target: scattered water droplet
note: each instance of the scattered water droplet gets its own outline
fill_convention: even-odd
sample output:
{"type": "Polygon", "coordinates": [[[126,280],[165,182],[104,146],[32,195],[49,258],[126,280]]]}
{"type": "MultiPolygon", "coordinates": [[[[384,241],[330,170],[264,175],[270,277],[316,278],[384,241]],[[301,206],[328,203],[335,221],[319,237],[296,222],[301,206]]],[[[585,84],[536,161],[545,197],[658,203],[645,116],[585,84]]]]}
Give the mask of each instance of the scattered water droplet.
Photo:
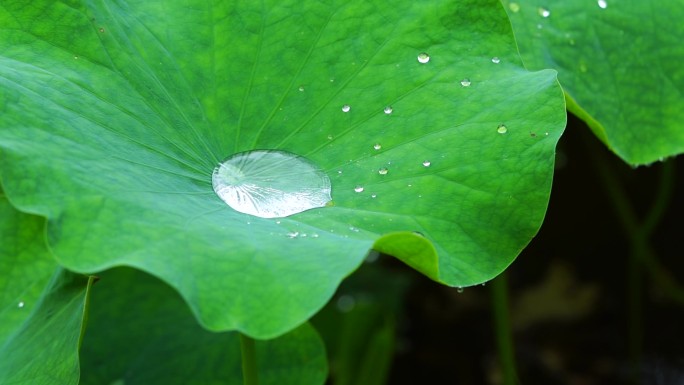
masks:
{"type": "Polygon", "coordinates": [[[347,112],[349,112],[351,108],[350,105],[346,104],[342,107],[342,111],[346,113],[347,112]]]}
{"type": "Polygon", "coordinates": [[[332,134],[329,134],[327,137],[328,140],[332,140],[334,138],[332,134]]]}
{"type": "Polygon", "coordinates": [[[377,144],[374,144],[373,148],[376,150],[380,150],[382,147],[380,143],[375,143],[377,144]]]}
{"type": "Polygon", "coordinates": [[[304,90],[304,86],[299,86],[298,90],[301,92],[305,91],[304,90]]]}
{"type": "Polygon", "coordinates": [[[393,112],[393,108],[390,106],[386,106],[383,111],[384,111],[384,113],[389,115],[390,114],[393,112]]]}
{"type": "Polygon", "coordinates": [[[503,134],[507,133],[507,126],[504,124],[500,124],[497,128],[497,132],[501,134],[503,134]]]}
{"type": "Polygon", "coordinates": [[[509,4],[509,8],[512,12],[516,13],[520,11],[520,5],[518,3],[512,2],[510,3],[509,4]]]}
{"type": "Polygon", "coordinates": [[[293,239],[293,238],[297,238],[299,236],[299,232],[295,231],[291,232],[289,232],[287,233],[287,237],[293,239]]]}
{"type": "Polygon", "coordinates": [[[418,55],[417,59],[419,62],[420,63],[428,63],[430,59],[430,57],[427,53],[423,52],[418,55]]]}
{"type": "Polygon", "coordinates": [[[607,8],[607,4],[606,0],[598,0],[598,6],[602,9],[603,9],[607,8]]]}
{"type": "Polygon", "coordinates": [[[357,228],[353,226],[350,226],[349,229],[350,230],[354,232],[357,232],[357,234],[360,230],[357,228]]]}
{"type": "Polygon", "coordinates": [[[499,64],[500,62],[500,58],[498,57],[494,57],[490,60],[495,64],[499,64]]]}
{"type": "Polygon", "coordinates": [[[378,170],[378,173],[381,175],[386,175],[388,173],[388,169],[383,167],[378,170]]]}
{"type": "Polygon", "coordinates": [[[545,18],[547,18],[550,16],[551,12],[547,9],[543,7],[540,7],[538,10],[539,15],[545,18]]]}
{"type": "Polygon", "coordinates": [[[212,177],[213,189],[223,201],[236,211],[264,218],[286,217],[310,209],[324,207],[331,201],[331,183],[329,177],[313,163],[305,158],[289,152],[273,150],[255,150],[232,155],[219,164],[214,170],[212,177]]]}
{"type": "Polygon", "coordinates": [[[20,301],[17,306],[19,307],[17,308],[23,308],[25,305],[26,304],[22,301],[20,301]]]}
{"type": "Polygon", "coordinates": [[[362,186],[356,186],[354,189],[355,192],[360,193],[364,191],[364,187],[362,186]]]}
{"type": "Polygon", "coordinates": [[[74,56],[74,59],[77,60],[79,59],[79,56],[74,56]]]}
{"type": "Polygon", "coordinates": [[[314,238],[318,238],[319,236],[319,234],[315,233],[311,234],[311,237],[314,238]]]}
{"type": "Polygon", "coordinates": [[[457,287],[457,291],[459,294],[464,292],[464,288],[462,287],[457,287]]]}
{"type": "Polygon", "coordinates": [[[356,301],[353,296],[347,295],[341,295],[338,299],[336,304],[339,311],[342,312],[346,312],[352,311],[356,304],[356,301]]]}
{"type": "Polygon", "coordinates": [[[425,167],[429,167],[431,164],[432,163],[428,160],[426,160],[422,162],[422,165],[425,167]]]}
{"type": "Polygon", "coordinates": [[[463,78],[465,79],[461,80],[460,84],[464,87],[469,87],[471,85],[471,81],[467,78],[463,78]]]}
{"type": "Polygon", "coordinates": [[[377,196],[377,194],[373,194],[372,193],[371,198],[376,198],[377,196]]]}
{"type": "Polygon", "coordinates": [[[101,33],[104,33],[105,31],[106,30],[102,27],[101,27],[97,30],[101,33]]]}

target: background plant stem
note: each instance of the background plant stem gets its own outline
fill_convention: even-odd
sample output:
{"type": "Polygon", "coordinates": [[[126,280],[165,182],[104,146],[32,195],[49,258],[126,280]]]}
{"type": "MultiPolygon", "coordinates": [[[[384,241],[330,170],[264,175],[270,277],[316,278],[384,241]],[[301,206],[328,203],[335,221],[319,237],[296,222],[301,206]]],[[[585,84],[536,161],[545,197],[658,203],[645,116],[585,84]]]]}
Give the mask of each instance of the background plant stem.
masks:
{"type": "Polygon", "coordinates": [[[518,384],[518,380],[516,370],[515,356],[510,322],[508,298],[508,285],[505,271],[491,282],[491,288],[493,309],[494,313],[495,329],[499,358],[502,370],[503,380],[503,385],[514,385],[518,384]]]}
{"type": "Polygon", "coordinates": [[[258,374],[256,358],[255,342],[252,338],[241,333],[239,333],[240,339],[242,358],[243,384],[246,385],[258,385],[258,374]]]}

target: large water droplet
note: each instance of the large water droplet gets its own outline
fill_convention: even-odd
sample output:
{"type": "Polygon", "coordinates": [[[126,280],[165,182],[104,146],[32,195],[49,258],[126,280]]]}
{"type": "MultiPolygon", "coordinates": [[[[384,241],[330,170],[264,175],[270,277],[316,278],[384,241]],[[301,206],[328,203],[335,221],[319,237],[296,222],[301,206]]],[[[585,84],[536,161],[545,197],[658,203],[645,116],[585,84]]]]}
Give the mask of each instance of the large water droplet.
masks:
{"type": "Polygon", "coordinates": [[[354,189],[355,192],[359,193],[364,191],[364,187],[362,186],[356,186],[354,189]]]}
{"type": "Polygon", "coordinates": [[[422,162],[422,165],[425,167],[429,167],[431,164],[432,163],[428,160],[426,160],[422,162]]]}
{"type": "Polygon", "coordinates": [[[463,87],[469,87],[471,85],[471,81],[467,78],[463,79],[460,83],[463,87]]]}
{"type": "Polygon", "coordinates": [[[393,112],[393,108],[390,106],[386,106],[383,111],[384,111],[384,113],[389,115],[390,114],[393,112]]]}
{"type": "Polygon", "coordinates": [[[427,53],[423,52],[418,55],[417,59],[419,62],[420,63],[428,63],[430,59],[430,57],[427,53]]]}
{"type": "Polygon", "coordinates": [[[541,7],[538,10],[539,15],[545,18],[547,18],[549,17],[551,13],[548,9],[541,7]]]}
{"type": "Polygon", "coordinates": [[[236,211],[264,218],[273,218],[284,217],[315,208],[324,207],[331,199],[331,183],[329,177],[312,162],[298,155],[284,151],[274,150],[255,150],[235,154],[227,158],[214,169],[212,180],[214,190],[221,199],[236,211]]]}
{"type": "Polygon", "coordinates": [[[504,124],[500,124],[497,128],[497,132],[501,134],[503,134],[507,133],[507,126],[504,124]]]}
{"type": "Polygon", "coordinates": [[[343,105],[342,110],[342,111],[346,113],[347,112],[349,112],[351,108],[350,105],[347,104],[343,105]]]}
{"type": "Polygon", "coordinates": [[[598,0],[598,6],[603,9],[607,8],[607,4],[606,0],[598,0]]]}

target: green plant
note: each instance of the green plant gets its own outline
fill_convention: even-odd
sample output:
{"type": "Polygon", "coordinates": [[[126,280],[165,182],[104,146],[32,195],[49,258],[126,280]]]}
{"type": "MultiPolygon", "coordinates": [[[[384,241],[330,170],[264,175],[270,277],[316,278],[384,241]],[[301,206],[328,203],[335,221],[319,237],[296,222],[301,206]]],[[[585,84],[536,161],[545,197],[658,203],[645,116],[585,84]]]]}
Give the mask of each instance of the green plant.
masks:
{"type": "MultiPolygon", "coordinates": [[[[124,1],[5,2],[0,9],[0,178],[4,192],[0,276],[4,286],[0,329],[8,342],[0,352],[0,362],[12,363],[0,375],[6,383],[78,383],[78,353],[92,280],[74,274],[99,275],[91,300],[92,314],[83,348],[83,383],[152,383],[189,382],[144,360],[152,354],[201,383],[241,381],[239,339],[245,354],[246,373],[258,372],[260,383],[323,383],[327,369],[321,340],[306,322],[330,299],[341,280],[357,269],[371,249],[392,255],[437,282],[460,288],[486,282],[503,271],[537,232],[545,212],[552,180],[555,147],[566,123],[565,98],[571,111],[589,122],[596,135],[628,163],[638,165],[682,152],[684,133],[676,127],[681,108],[682,70],[668,58],[655,56],[658,71],[652,76],[669,87],[658,89],[659,103],[651,103],[648,84],[626,94],[620,87],[640,60],[598,60],[590,55],[609,52],[591,47],[609,40],[571,25],[561,15],[583,6],[591,17],[614,17],[641,37],[638,23],[615,7],[603,8],[569,1],[548,10],[533,2],[505,3],[477,0],[414,2],[229,2],[183,1],[124,1]],[[213,168],[228,155],[257,149],[284,150],[307,158],[332,179],[332,205],[283,218],[261,218],[234,211],[217,198],[210,181],[213,168]],[[71,358],[53,367],[15,364],[3,357],[21,358],[13,344],[33,327],[62,342],[59,355],[71,358]],[[557,68],[566,99],[552,70],[527,71],[518,55],[516,41],[529,68],[557,68]],[[42,314],[56,308],[69,322],[42,314]],[[116,317],[129,311],[137,316],[121,322],[116,317]],[[124,343],[131,339],[141,340],[141,347],[124,343]]],[[[30,356],[36,348],[24,343],[18,351],[30,356]]],[[[647,47],[660,44],[656,35],[641,42],[647,47]]],[[[257,383],[249,374],[244,383],[257,383]]]]}

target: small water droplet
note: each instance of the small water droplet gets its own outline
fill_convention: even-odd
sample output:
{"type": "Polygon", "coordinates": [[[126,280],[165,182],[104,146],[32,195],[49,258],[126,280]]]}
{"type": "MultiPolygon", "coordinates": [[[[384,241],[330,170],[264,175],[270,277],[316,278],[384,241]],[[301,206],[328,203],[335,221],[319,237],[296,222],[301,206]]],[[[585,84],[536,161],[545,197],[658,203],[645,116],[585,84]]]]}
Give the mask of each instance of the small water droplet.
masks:
{"type": "Polygon", "coordinates": [[[371,198],[376,198],[377,196],[377,194],[373,194],[372,193],[371,198]]]}
{"type": "Polygon", "coordinates": [[[457,293],[459,293],[459,294],[464,292],[464,288],[462,287],[457,287],[457,293]]]}
{"type": "Polygon", "coordinates": [[[304,86],[299,86],[298,90],[301,92],[305,91],[304,90],[304,86]]]}
{"type": "Polygon", "coordinates": [[[373,148],[376,150],[380,150],[382,147],[380,143],[375,143],[377,144],[374,144],[373,148]]]}
{"type": "Polygon", "coordinates": [[[461,80],[460,84],[464,87],[469,87],[471,85],[471,81],[467,78],[463,78],[465,79],[461,80]]]}
{"type": "Polygon", "coordinates": [[[431,164],[432,163],[428,160],[426,160],[422,162],[422,165],[425,167],[429,167],[431,164]]]}
{"type": "Polygon", "coordinates": [[[326,206],[331,200],[331,183],[329,177],[313,163],[305,158],[289,152],[272,150],[255,150],[232,155],[216,166],[212,175],[213,189],[220,198],[233,209],[239,212],[263,218],[276,218],[289,216],[307,210],[326,206]]]}
{"type": "Polygon", "coordinates": [[[390,114],[393,112],[393,108],[390,106],[386,106],[383,111],[384,111],[384,113],[389,115],[390,114]]]}
{"type": "Polygon", "coordinates": [[[335,80],[334,78],[330,78],[329,80],[332,84],[335,80]]]}
{"type": "Polygon", "coordinates": [[[357,232],[361,231],[357,228],[353,226],[350,226],[349,229],[351,231],[359,233],[357,232]]]}
{"type": "Polygon", "coordinates": [[[17,308],[23,308],[25,305],[26,304],[22,301],[20,301],[17,306],[19,307],[17,308]]]}
{"type": "Polygon", "coordinates": [[[342,170],[337,170],[339,171],[336,173],[341,174],[344,172],[342,170]]]}
{"type": "Polygon", "coordinates": [[[342,111],[346,113],[347,112],[349,112],[351,108],[350,105],[347,104],[343,105],[342,110],[342,111]]]}
{"type": "Polygon", "coordinates": [[[500,124],[497,128],[497,132],[501,134],[503,134],[507,133],[507,126],[504,124],[500,124]]]}
{"type": "Polygon", "coordinates": [[[329,134],[327,137],[328,140],[332,140],[334,138],[332,134],[329,134]]]}
{"type": "Polygon", "coordinates": [[[355,192],[360,193],[364,191],[364,187],[362,186],[356,186],[354,189],[355,192]]]}
{"type": "Polygon", "coordinates": [[[428,63],[430,59],[430,57],[427,53],[423,52],[424,53],[420,53],[417,58],[418,62],[424,64],[424,63],[428,63]]]}
{"type": "Polygon", "coordinates": [[[297,238],[299,236],[299,232],[295,231],[287,233],[288,238],[292,238],[290,239],[297,238]]]}
{"type": "Polygon", "coordinates": [[[602,9],[603,9],[607,8],[607,4],[606,0],[598,0],[598,6],[602,9]]]}
{"type": "Polygon", "coordinates": [[[551,13],[547,8],[541,7],[538,10],[539,15],[545,18],[547,18],[549,17],[551,13]]]}
{"type": "Polygon", "coordinates": [[[378,172],[380,175],[384,175],[388,174],[388,169],[383,167],[378,170],[378,172]]]}
{"type": "Polygon", "coordinates": [[[510,3],[509,4],[509,8],[512,12],[516,13],[520,11],[520,5],[518,3],[512,2],[510,3]]]}
{"type": "Polygon", "coordinates": [[[97,30],[101,33],[104,33],[105,31],[106,30],[102,27],[101,27],[97,30]]]}
{"type": "Polygon", "coordinates": [[[319,236],[319,234],[315,233],[311,234],[311,237],[314,238],[318,238],[319,236]]]}
{"type": "Polygon", "coordinates": [[[494,57],[490,60],[495,64],[499,64],[500,62],[500,58],[498,57],[494,57]]]}
{"type": "Polygon", "coordinates": [[[79,59],[79,56],[74,56],[74,59],[77,60],[79,59]]]}
{"type": "Polygon", "coordinates": [[[341,295],[338,299],[336,305],[339,311],[342,312],[346,312],[352,311],[356,304],[356,300],[352,296],[348,295],[341,295]]]}

